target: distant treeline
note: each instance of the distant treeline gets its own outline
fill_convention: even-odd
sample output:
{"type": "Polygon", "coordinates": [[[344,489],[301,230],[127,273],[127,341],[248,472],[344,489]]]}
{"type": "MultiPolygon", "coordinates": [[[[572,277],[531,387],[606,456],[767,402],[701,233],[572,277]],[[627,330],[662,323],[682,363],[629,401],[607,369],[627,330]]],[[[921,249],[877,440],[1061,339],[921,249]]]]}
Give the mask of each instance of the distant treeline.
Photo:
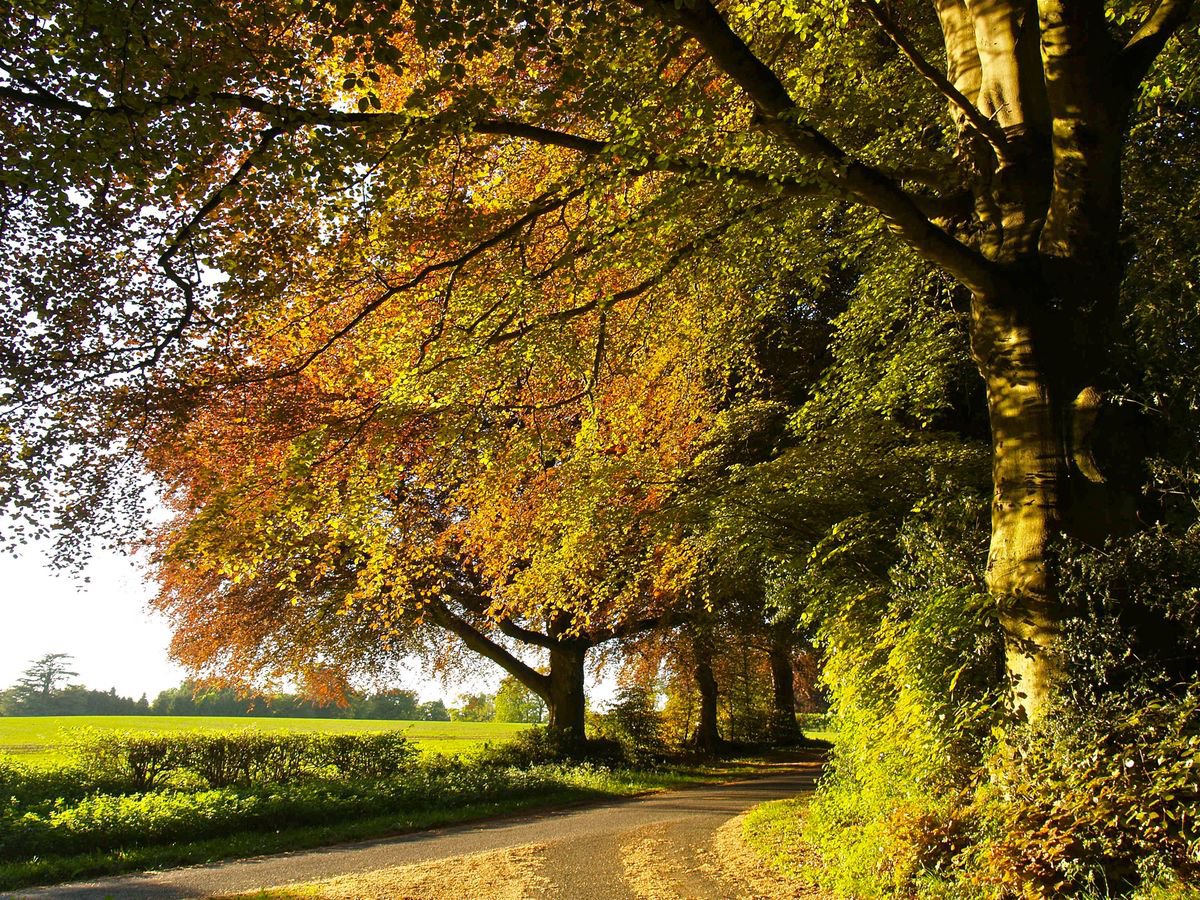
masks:
{"type": "Polygon", "coordinates": [[[441,721],[490,721],[541,723],[547,713],[541,700],[511,676],[504,678],[495,694],[463,694],[458,707],[449,710],[441,699],[422,703],[414,690],[394,689],[373,693],[351,693],[343,703],[323,703],[289,693],[247,695],[230,688],[206,688],[190,680],[159,693],[152,702],[144,695],[137,700],[117,695],[115,688],[105,692],[66,682],[79,674],[70,668],[73,658],[66,653],[50,653],[32,661],[19,680],[0,694],[0,716],[99,715],[134,715],[370,719],[441,721]]]}
{"type": "Polygon", "coordinates": [[[450,714],[442,699],[421,703],[415,691],[404,689],[396,689],[370,694],[350,694],[343,705],[328,703],[324,704],[293,694],[244,696],[231,689],[199,689],[189,681],[160,693],[149,706],[149,714],[179,716],[257,716],[448,721],[450,714]]]}
{"type": "Polygon", "coordinates": [[[415,691],[399,689],[372,694],[350,695],[345,705],[321,704],[293,694],[259,695],[245,696],[232,689],[203,689],[189,681],[179,686],[162,691],[150,702],[145,695],[138,699],[120,696],[113,688],[106,692],[73,685],[46,692],[11,689],[0,693],[0,716],[85,715],[238,716],[256,716],[449,721],[450,714],[441,699],[421,704],[415,691]]]}
{"type": "Polygon", "coordinates": [[[152,708],[145,695],[138,700],[118,695],[114,688],[107,691],[93,690],[81,685],[71,685],[47,694],[22,692],[12,688],[0,694],[0,715],[7,716],[58,715],[128,715],[151,714],[152,708]]]}

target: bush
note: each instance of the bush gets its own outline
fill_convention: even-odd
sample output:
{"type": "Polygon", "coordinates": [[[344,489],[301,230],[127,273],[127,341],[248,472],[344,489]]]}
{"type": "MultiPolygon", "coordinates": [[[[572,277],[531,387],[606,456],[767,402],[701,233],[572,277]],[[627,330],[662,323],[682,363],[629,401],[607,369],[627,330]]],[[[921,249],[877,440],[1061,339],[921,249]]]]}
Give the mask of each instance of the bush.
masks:
{"type": "Polygon", "coordinates": [[[409,766],[405,771],[378,779],[311,780],[271,785],[234,786],[196,791],[160,790],[134,795],[97,794],[72,803],[61,801],[23,808],[13,803],[0,810],[0,860],[18,860],[38,856],[100,852],[220,836],[240,831],[273,830],[423,808],[439,808],[475,802],[543,795],[581,779],[586,782],[588,773],[553,765],[532,766],[522,769],[435,758],[409,766]]]}
{"type": "Polygon", "coordinates": [[[241,785],[282,784],[308,777],[383,778],[404,771],[417,752],[402,734],[395,732],[344,734],[268,733],[248,730],[219,733],[89,735],[77,745],[77,753],[84,768],[93,780],[122,785],[126,792],[145,792],[170,781],[198,779],[211,788],[241,785]]]}
{"type": "Polygon", "coordinates": [[[577,741],[545,728],[532,728],[517,734],[513,739],[500,744],[488,744],[472,758],[473,764],[490,767],[512,767],[521,768],[566,761],[587,761],[612,765],[621,765],[629,762],[622,746],[611,739],[599,738],[577,741]]]}
{"type": "Polygon", "coordinates": [[[972,812],[978,817],[983,837],[963,863],[968,879],[993,893],[1051,897],[1087,891],[1122,893],[1163,878],[1200,879],[1200,683],[1196,683],[1174,699],[1115,699],[1085,716],[1066,714],[1038,733],[1022,734],[992,755],[990,778],[984,783],[972,812]]]}
{"type": "Polygon", "coordinates": [[[1056,709],[1035,729],[1012,722],[1002,680],[995,625],[969,545],[986,546],[982,529],[953,521],[953,506],[944,504],[909,522],[899,536],[904,553],[884,583],[855,595],[853,606],[822,624],[840,736],[807,820],[807,833],[822,855],[823,883],[843,895],[858,897],[951,898],[1183,897],[1200,879],[1200,586],[1200,531],[1148,531],[1098,549],[1059,547],[1062,601],[1072,613],[1058,650],[1071,677],[1056,709]]]}
{"type": "Polygon", "coordinates": [[[619,689],[615,700],[607,712],[593,717],[593,729],[599,737],[616,743],[621,747],[626,758],[636,764],[662,758],[664,749],[663,732],[664,728],[663,717],[656,706],[656,696],[652,690],[639,686],[626,686],[619,689]]]}
{"type": "Polygon", "coordinates": [[[352,779],[367,779],[391,777],[400,773],[410,766],[418,754],[416,748],[398,731],[356,734],[317,734],[310,745],[309,751],[315,765],[331,768],[342,777],[352,779]]]}
{"type": "Polygon", "coordinates": [[[78,765],[69,765],[50,768],[29,768],[0,753],[0,797],[7,801],[11,807],[32,805],[61,799],[67,802],[73,802],[93,793],[102,791],[116,793],[124,790],[124,783],[118,779],[97,777],[94,773],[78,765]]]}

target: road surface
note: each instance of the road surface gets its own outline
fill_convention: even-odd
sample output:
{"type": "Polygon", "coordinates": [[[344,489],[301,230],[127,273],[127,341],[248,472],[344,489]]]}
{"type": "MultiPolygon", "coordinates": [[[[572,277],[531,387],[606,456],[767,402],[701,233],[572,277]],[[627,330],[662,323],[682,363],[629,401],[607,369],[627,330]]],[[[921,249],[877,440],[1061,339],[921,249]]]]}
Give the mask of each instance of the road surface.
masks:
{"type": "Polygon", "coordinates": [[[343,876],[340,897],[531,897],[564,900],[631,900],[677,897],[702,900],[754,895],[731,889],[713,841],[720,826],[756,804],[811,791],[819,771],[819,756],[810,760],[765,767],[767,774],[745,780],[555,811],[521,814],[494,820],[324,848],[21,891],[14,896],[87,900],[106,898],[199,898],[343,876]],[[386,868],[402,874],[388,882],[361,880],[386,868]],[[443,870],[457,878],[475,878],[438,889],[436,882],[443,870]]]}

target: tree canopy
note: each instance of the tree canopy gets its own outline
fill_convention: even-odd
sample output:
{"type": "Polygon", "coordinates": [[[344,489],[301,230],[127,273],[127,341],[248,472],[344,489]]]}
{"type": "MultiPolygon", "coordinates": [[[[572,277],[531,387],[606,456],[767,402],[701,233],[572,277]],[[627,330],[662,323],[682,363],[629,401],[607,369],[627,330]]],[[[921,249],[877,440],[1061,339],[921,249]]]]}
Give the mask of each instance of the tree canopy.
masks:
{"type": "Polygon", "coordinates": [[[67,560],[93,537],[128,538],[151,485],[171,514],[152,539],[180,655],[195,666],[257,677],[305,676],[314,690],[343,690],[347,676],[414,652],[444,663],[455,640],[498,663],[549,705],[551,728],[582,734],[586,654],[675,640],[714,723],[713,639],[818,642],[845,738],[814,816],[824,855],[845,893],[905,892],[924,878],[1010,894],[1150,882],[1149,863],[1190,878],[1187,817],[1151,829],[1166,775],[1195,736],[1196,622],[1196,252],[1198,35],[1191,0],[916,2],[421,0],[185,0],[151,5],[39,0],[4,7],[0,38],[0,244],[7,259],[0,364],[0,489],[25,533],[56,532],[67,560]],[[1090,790],[1129,812],[1115,824],[1084,815],[1090,790]],[[1021,855],[1032,822],[1046,823],[1042,856],[1021,855]],[[1070,815],[1052,801],[1054,783],[1079,802],[1070,815]],[[872,870],[884,835],[890,869],[872,870]]]}

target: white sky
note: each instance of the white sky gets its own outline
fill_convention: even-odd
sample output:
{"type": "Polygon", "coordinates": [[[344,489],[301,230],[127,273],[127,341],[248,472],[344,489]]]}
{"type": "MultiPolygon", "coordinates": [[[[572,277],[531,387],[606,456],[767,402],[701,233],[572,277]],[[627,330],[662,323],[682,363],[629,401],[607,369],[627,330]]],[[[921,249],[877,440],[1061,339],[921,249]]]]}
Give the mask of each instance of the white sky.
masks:
{"type": "Polygon", "coordinates": [[[119,694],[136,698],[144,692],[152,700],[160,690],[179,684],[185,672],[166,657],[170,633],[165,621],[145,607],[152,591],[133,560],[116,553],[98,551],[82,575],[91,579],[84,584],[82,576],[56,572],[48,567],[43,553],[31,549],[18,558],[0,555],[0,688],[11,686],[32,660],[46,653],[64,652],[75,657],[72,667],[80,676],[73,680],[102,691],[114,686],[119,694]]]}

